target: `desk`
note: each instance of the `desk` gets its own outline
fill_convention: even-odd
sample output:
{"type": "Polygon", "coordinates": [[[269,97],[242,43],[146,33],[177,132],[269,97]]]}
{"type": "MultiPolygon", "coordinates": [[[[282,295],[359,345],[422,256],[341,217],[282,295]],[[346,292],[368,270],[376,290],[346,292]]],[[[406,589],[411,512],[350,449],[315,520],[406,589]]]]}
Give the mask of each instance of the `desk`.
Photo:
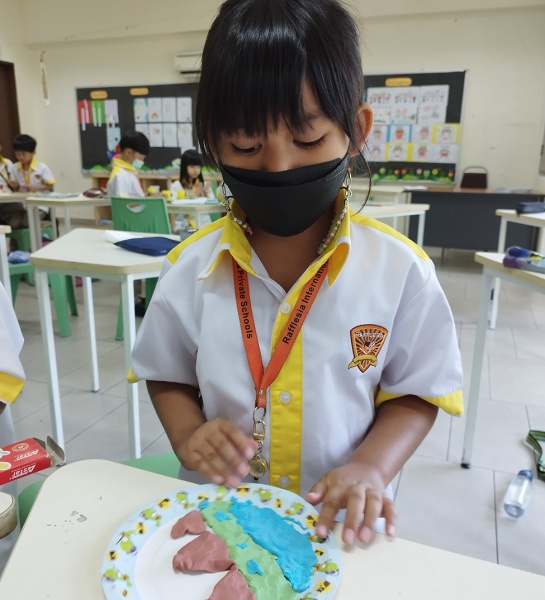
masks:
{"type": "Polygon", "coordinates": [[[430,204],[398,204],[382,206],[375,206],[369,203],[361,210],[361,214],[377,219],[393,217],[419,216],[416,234],[416,243],[421,247],[424,239],[425,217],[426,213],[430,208],[430,204]]]}
{"type": "Polygon", "coordinates": [[[537,292],[545,294],[545,274],[522,270],[505,268],[502,264],[504,253],[488,253],[480,252],[475,254],[475,261],[483,266],[483,271],[481,283],[481,293],[475,341],[467,407],[467,419],[464,436],[462,460],[462,467],[470,468],[476,420],[482,367],[491,291],[494,278],[499,278],[509,282],[529,288],[537,292]]]}
{"type": "MultiPolygon", "coordinates": [[[[129,372],[131,353],[135,338],[134,291],[133,281],[159,276],[165,256],[157,257],[126,251],[104,240],[104,231],[92,229],[74,229],[31,255],[31,262],[35,265],[41,324],[48,375],[48,393],[50,402],[53,437],[60,446],[64,448],[64,438],[59,387],[47,274],[53,273],[83,277],[84,299],[86,307],[92,382],[92,391],[98,391],[99,384],[92,288],[91,277],[121,282],[124,337],[125,368],[129,372]]],[[[126,389],[129,421],[130,457],[139,457],[141,453],[138,396],[138,386],[127,382],[126,389]]],[[[157,234],[140,234],[144,236],[157,234]]]]}
{"type": "Polygon", "coordinates": [[[193,202],[190,200],[181,200],[174,203],[170,202],[166,203],[168,213],[173,214],[196,214],[197,221],[196,225],[198,230],[202,227],[201,218],[202,215],[217,214],[225,214],[226,210],[222,203],[210,204],[205,204],[193,202]]]}
{"type": "MultiPolygon", "coordinates": [[[[154,501],[186,486],[186,482],[102,460],[86,460],[64,466],[47,478],[31,511],[6,567],[0,585],[0,598],[13,599],[96,600],[103,597],[100,573],[103,556],[113,533],[131,514],[154,501]],[[87,518],[79,523],[80,514],[87,518]]],[[[356,546],[350,551],[342,549],[342,580],[334,600],[351,600],[366,598],[417,600],[436,598],[444,600],[480,600],[487,597],[496,600],[511,600],[521,598],[543,598],[545,591],[545,577],[399,539],[391,542],[378,533],[370,548],[356,546]]],[[[337,524],[335,534],[341,548],[340,528],[337,524]]]]}
{"type": "MultiPolygon", "coordinates": [[[[452,248],[491,251],[496,250],[500,225],[495,215],[497,209],[516,209],[517,204],[522,201],[533,201],[544,200],[545,191],[534,191],[526,193],[512,193],[498,192],[492,189],[483,190],[473,189],[447,189],[430,187],[426,190],[411,190],[411,203],[430,203],[430,210],[427,216],[427,224],[424,245],[452,248]]],[[[534,247],[534,230],[518,228],[508,233],[507,245],[518,245],[529,248],[534,247]]]]}
{"type": "Polygon", "coordinates": [[[8,253],[8,248],[5,235],[11,233],[11,227],[6,225],[0,225],[0,280],[3,284],[10,301],[12,301],[10,276],[9,271],[9,265],[7,257],[8,253]]]}
{"type": "MultiPolygon", "coordinates": [[[[381,200],[390,201],[391,203],[398,204],[406,202],[405,197],[405,185],[386,185],[373,183],[371,188],[370,201],[376,200],[380,201],[381,200]]],[[[369,179],[353,178],[350,184],[350,187],[353,193],[354,202],[364,201],[367,195],[369,188],[369,179]],[[357,200],[355,199],[357,195],[357,200]]]]}
{"type": "Polygon", "coordinates": [[[89,198],[81,194],[75,194],[74,196],[62,197],[43,195],[27,195],[26,204],[29,222],[31,250],[34,251],[42,247],[41,225],[39,215],[39,206],[46,206],[51,210],[50,218],[53,228],[55,240],[58,236],[56,224],[56,208],[63,208],[64,212],[64,232],[67,233],[71,231],[70,208],[74,206],[100,206],[109,205],[109,200],[106,198],[89,198]]]}
{"type": "MultiPolygon", "coordinates": [[[[497,252],[504,253],[507,247],[506,243],[507,223],[513,223],[520,224],[538,228],[538,235],[536,247],[538,252],[545,253],[545,213],[524,214],[518,215],[515,210],[503,210],[499,209],[495,214],[501,218],[497,252]]],[[[490,329],[495,329],[496,324],[500,289],[500,278],[495,278],[492,299],[492,304],[489,325],[490,329]]]]}

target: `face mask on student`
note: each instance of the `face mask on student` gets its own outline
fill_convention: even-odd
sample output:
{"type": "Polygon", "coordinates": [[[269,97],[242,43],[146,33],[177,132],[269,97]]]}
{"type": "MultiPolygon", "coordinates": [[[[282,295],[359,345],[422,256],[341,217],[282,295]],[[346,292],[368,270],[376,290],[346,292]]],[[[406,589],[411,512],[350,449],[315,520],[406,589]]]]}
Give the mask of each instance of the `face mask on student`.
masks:
{"type": "Polygon", "coordinates": [[[144,161],[140,159],[135,159],[132,164],[133,167],[138,170],[142,168],[144,165],[144,161]]]}
{"type": "Polygon", "coordinates": [[[284,237],[295,235],[304,231],[316,222],[332,205],[346,177],[349,158],[348,152],[345,157],[322,163],[279,172],[267,172],[237,168],[221,164],[220,169],[226,184],[250,223],[269,233],[284,237]]]}

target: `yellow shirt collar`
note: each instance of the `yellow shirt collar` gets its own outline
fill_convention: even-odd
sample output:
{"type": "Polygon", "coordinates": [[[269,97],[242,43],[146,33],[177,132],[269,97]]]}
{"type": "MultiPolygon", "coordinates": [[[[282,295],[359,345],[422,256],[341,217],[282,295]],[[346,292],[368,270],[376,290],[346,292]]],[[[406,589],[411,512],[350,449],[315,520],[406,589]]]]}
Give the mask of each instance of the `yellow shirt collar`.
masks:
{"type": "Polygon", "coordinates": [[[116,157],[115,156],[112,160],[112,166],[122,168],[128,170],[132,172],[137,173],[137,171],[132,164],[129,163],[120,158],[116,157]]]}
{"type": "MultiPolygon", "coordinates": [[[[201,278],[206,278],[214,272],[224,253],[229,252],[241,266],[251,274],[256,275],[250,264],[251,258],[251,247],[246,234],[238,223],[234,221],[229,217],[223,217],[223,229],[221,239],[207,266],[201,274],[201,278]]],[[[333,238],[321,255],[317,257],[317,262],[313,264],[312,272],[316,271],[328,258],[329,260],[328,278],[329,286],[333,284],[340,272],[348,256],[350,245],[350,209],[341,222],[333,238]]],[[[336,208],[332,226],[338,219],[340,214],[344,207],[346,192],[343,187],[335,200],[336,208]]],[[[234,199],[231,204],[232,211],[236,218],[244,220],[245,215],[234,199]]]]}

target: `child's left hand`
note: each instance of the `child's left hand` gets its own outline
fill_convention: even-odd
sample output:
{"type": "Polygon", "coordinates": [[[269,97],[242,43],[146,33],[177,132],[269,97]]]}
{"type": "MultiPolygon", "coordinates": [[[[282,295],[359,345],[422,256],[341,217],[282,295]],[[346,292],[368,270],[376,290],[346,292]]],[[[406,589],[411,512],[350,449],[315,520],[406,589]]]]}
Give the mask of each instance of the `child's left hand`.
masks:
{"type": "Polygon", "coordinates": [[[347,544],[352,545],[356,538],[365,543],[369,543],[374,535],[375,520],[380,517],[386,517],[386,533],[389,537],[394,535],[397,516],[394,502],[384,495],[386,486],[377,470],[368,465],[356,462],[350,462],[345,465],[332,470],[325,474],[313,487],[305,498],[310,504],[315,505],[321,502],[322,506],[316,525],[316,535],[325,538],[333,525],[335,516],[340,509],[346,508],[346,515],[341,539],[347,544]],[[360,521],[364,513],[363,523],[360,521]]]}

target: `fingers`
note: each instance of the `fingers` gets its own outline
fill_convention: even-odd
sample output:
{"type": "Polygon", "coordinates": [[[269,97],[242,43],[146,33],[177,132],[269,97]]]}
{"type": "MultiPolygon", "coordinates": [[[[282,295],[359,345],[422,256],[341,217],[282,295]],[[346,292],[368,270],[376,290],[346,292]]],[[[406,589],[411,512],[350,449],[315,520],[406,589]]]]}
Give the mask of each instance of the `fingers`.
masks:
{"type": "Polygon", "coordinates": [[[322,505],[316,525],[315,529],[316,535],[322,538],[326,538],[334,523],[335,516],[340,509],[344,507],[344,490],[341,488],[334,488],[328,490],[323,499],[322,505]]]}
{"type": "Polygon", "coordinates": [[[254,454],[256,449],[256,443],[242,432],[235,424],[223,419],[216,419],[203,424],[191,437],[187,443],[186,454],[188,459],[186,466],[199,472],[205,477],[214,483],[220,484],[225,483],[233,487],[239,485],[241,481],[249,472],[248,462],[254,454]]]}

